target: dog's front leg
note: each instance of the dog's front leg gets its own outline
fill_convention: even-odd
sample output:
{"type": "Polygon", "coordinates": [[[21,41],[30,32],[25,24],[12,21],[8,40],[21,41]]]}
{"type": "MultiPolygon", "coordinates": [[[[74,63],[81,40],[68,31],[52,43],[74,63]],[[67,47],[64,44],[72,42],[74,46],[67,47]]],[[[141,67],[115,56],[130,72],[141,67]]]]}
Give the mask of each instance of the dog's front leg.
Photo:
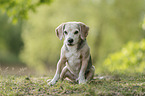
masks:
{"type": "Polygon", "coordinates": [[[52,85],[53,85],[59,80],[61,71],[62,70],[62,66],[65,64],[66,60],[64,58],[60,58],[60,59],[57,64],[57,69],[55,75],[52,80],[47,84],[52,85]]]}
{"type": "Polygon", "coordinates": [[[81,69],[79,73],[79,78],[78,76],[79,84],[83,83],[81,84],[86,83],[85,77],[85,73],[88,65],[89,57],[89,56],[86,58],[82,59],[82,64],[81,69]]]}

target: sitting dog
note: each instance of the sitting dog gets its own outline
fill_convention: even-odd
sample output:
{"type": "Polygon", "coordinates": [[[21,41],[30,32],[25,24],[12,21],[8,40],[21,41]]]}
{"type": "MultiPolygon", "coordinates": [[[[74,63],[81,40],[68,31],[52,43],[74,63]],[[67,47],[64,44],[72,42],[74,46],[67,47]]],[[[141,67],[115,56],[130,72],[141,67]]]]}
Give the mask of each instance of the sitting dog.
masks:
{"type": "Polygon", "coordinates": [[[61,55],[59,60],[57,64],[57,69],[54,78],[47,84],[52,85],[54,85],[59,79],[60,78],[62,80],[67,77],[69,79],[72,81],[78,81],[79,84],[84,83],[86,83],[86,81],[90,80],[93,78],[95,70],[95,68],[92,64],[90,52],[90,49],[88,45],[87,46],[86,38],[88,34],[89,29],[90,28],[83,23],[79,22],[68,22],[60,25],[55,29],[57,36],[61,41],[64,36],[64,43],[61,49],[61,55]]]}

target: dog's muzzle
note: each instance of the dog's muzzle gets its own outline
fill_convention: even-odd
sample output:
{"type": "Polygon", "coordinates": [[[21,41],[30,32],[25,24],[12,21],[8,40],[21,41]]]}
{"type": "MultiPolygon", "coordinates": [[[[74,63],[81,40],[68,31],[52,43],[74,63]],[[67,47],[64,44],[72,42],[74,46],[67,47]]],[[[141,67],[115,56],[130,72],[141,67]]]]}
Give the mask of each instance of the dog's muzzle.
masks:
{"type": "Polygon", "coordinates": [[[68,44],[69,46],[73,46],[74,45],[73,42],[74,40],[71,38],[68,39],[68,44]]]}

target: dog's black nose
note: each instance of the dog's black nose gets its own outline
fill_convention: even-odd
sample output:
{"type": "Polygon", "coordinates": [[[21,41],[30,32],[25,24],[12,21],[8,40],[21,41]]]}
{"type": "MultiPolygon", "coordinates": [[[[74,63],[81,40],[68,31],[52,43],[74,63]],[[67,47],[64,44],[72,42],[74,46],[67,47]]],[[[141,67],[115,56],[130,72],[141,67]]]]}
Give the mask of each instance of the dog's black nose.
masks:
{"type": "Polygon", "coordinates": [[[72,43],[74,40],[71,38],[69,38],[68,41],[70,43],[72,43]]]}

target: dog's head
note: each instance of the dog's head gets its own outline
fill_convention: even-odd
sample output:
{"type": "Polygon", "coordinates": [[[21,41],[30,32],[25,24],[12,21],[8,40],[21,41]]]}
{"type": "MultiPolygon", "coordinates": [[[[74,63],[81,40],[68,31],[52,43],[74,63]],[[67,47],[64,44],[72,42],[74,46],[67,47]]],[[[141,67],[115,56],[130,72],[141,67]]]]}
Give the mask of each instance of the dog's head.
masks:
{"type": "Polygon", "coordinates": [[[68,45],[68,46],[72,46],[78,43],[80,39],[85,40],[88,34],[89,28],[88,26],[83,23],[79,22],[66,22],[68,23],[64,23],[58,26],[55,31],[56,31],[56,33],[60,40],[62,40],[63,36],[64,38],[64,43],[68,45]]]}

